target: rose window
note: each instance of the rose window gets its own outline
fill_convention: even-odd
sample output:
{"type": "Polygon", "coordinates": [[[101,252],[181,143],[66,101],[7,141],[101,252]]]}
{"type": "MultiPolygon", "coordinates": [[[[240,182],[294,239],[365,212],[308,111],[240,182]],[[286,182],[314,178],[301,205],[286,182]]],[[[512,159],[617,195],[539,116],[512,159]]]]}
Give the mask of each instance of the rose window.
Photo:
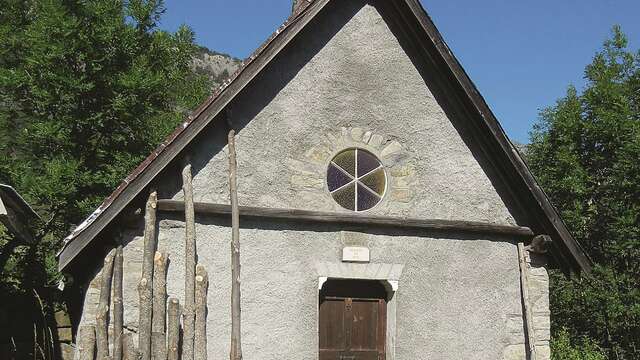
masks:
{"type": "Polygon", "coordinates": [[[357,148],[348,149],[337,154],[330,163],[327,172],[327,186],[334,200],[344,208],[355,211],[364,211],[372,208],[382,200],[386,189],[386,176],[384,168],[381,162],[372,154],[365,150],[357,148]]]}

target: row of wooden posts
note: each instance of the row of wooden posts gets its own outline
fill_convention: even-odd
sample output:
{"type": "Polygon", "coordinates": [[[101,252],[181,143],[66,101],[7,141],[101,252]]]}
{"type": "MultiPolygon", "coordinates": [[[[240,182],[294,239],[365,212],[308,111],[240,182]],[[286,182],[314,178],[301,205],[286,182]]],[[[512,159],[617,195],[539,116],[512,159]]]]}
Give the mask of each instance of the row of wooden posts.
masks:
{"type": "MultiPolygon", "coordinates": [[[[167,273],[169,254],[157,251],[156,217],[157,205],[157,193],[152,191],[146,203],[142,271],[141,278],[138,284],[139,304],[138,345],[134,344],[133,332],[123,332],[123,246],[119,245],[106,256],[102,272],[99,301],[94,325],[84,325],[79,328],[78,339],[79,360],[207,360],[207,345],[206,322],[207,312],[208,274],[204,265],[196,263],[196,237],[191,165],[187,160],[182,172],[185,212],[185,284],[184,305],[180,305],[178,298],[172,297],[167,300],[167,273]],[[111,310],[113,311],[113,352],[109,347],[109,322],[111,310]],[[109,308],[112,300],[114,309],[109,308]]],[[[232,325],[230,347],[230,360],[242,360],[241,339],[239,214],[237,192],[237,167],[235,147],[235,133],[232,129],[228,134],[230,199],[232,210],[232,236],[231,243],[232,283],[231,306],[232,325]]]]}

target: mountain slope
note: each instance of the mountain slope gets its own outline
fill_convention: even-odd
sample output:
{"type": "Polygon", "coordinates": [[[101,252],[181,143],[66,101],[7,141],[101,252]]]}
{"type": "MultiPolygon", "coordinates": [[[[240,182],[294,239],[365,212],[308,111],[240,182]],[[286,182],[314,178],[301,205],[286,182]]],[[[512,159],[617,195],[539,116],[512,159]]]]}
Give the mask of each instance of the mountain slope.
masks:
{"type": "Polygon", "coordinates": [[[206,75],[212,83],[212,88],[216,88],[219,85],[239,68],[242,61],[229,55],[220,53],[201,46],[192,60],[192,68],[196,73],[206,75]]]}

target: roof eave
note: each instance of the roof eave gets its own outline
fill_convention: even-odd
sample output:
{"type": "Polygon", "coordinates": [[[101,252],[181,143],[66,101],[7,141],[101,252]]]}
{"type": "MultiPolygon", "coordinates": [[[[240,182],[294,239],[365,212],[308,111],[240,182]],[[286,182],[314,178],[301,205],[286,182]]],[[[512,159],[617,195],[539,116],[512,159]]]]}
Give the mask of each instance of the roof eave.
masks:
{"type": "Polygon", "coordinates": [[[63,271],[71,262],[75,256],[83,250],[118,214],[130,201],[141,193],[151,182],[156,175],[182,151],[189,141],[199,134],[210,122],[218,116],[230,101],[289,43],[325,6],[331,0],[319,0],[309,1],[305,0],[297,8],[296,12],[265,41],[249,58],[245,59],[243,66],[227,80],[201,105],[194,111],[178,129],[173,133],[131,174],[120,185],[94,213],[95,217],[69,236],[63,247],[58,254],[59,270],[63,271]]]}
{"type": "Polygon", "coordinates": [[[500,147],[508,157],[509,160],[534,197],[536,202],[545,215],[549,224],[542,224],[543,227],[554,232],[550,234],[555,241],[560,241],[571,257],[571,270],[577,271],[590,272],[591,268],[591,262],[578,243],[571,234],[546,195],[533,176],[528,167],[516,149],[510,141],[497,119],[480,93],[447,44],[433,22],[420,3],[416,0],[403,0],[409,7],[436,48],[439,54],[447,64],[453,75],[485,123],[500,147]]]}

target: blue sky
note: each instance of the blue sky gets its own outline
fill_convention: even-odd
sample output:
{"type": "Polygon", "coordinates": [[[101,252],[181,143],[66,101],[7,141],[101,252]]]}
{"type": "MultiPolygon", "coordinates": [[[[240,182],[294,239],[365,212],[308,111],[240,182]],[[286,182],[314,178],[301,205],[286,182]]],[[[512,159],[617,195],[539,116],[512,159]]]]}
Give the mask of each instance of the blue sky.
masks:
{"type": "MultiPolygon", "coordinates": [[[[528,133],[538,116],[539,110],[552,104],[564,94],[570,83],[580,88],[584,85],[583,70],[609,34],[613,24],[620,24],[629,38],[631,48],[637,49],[640,44],[640,0],[538,0],[534,1],[512,0],[421,0],[447,42],[487,101],[510,137],[519,142],[528,142],[528,133]]],[[[187,24],[195,31],[198,43],[213,50],[244,58],[265,40],[287,17],[291,8],[291,0],[166,0],[167,10],[160,27],[173,31],[181,24],[187,24]]]]}

